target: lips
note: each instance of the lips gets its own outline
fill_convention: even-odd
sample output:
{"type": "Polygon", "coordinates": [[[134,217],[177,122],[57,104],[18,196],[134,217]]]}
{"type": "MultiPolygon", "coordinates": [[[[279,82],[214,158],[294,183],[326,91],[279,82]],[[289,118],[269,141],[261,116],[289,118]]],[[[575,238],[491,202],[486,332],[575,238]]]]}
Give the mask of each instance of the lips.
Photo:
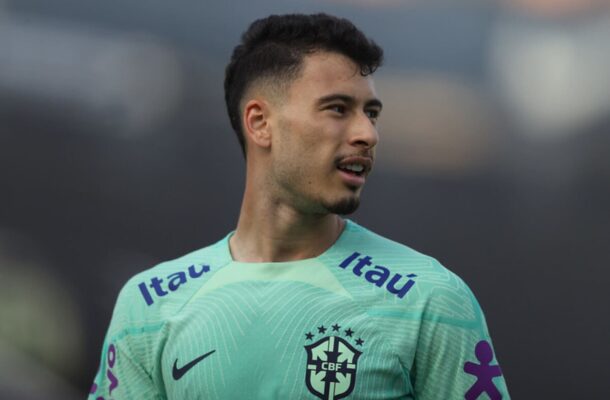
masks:
{"type": "Polygon", "coordinates": [[[337,163],[337,169],[344,183],[350,187],[355,188],[361,187],[365,182],[365,178],[372,169],[373,161],[372,157],[360,156],[348,156],[340,159],[337,163]]]}
{"type": "Polygon", "coordinates": [[[365,176],[369,174],[372,168],[373,162],[372,157],[358,156],[349,156],[340,159],[337,163],[337,168],[344,172],[349,174],[353,174],[357,176],[365,176]]]}

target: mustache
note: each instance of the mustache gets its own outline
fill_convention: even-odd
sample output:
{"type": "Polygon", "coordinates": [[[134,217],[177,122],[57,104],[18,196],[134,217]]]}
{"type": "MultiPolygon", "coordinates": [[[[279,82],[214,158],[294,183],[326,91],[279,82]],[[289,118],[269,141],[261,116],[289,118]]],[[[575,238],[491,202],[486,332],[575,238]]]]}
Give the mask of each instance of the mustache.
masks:
{"type": "Polygon", "coordinates": [[[375,160],[375,156],[374,152],[370,149],[369,149],[364,150],[359,152],[355,152],[347,154],[343,154],[335,158],[335,164],[338,165],[344,160],[349,158],[356,157],[366,158],[370,159],[370,160],[372,164],[375,160]]]}
{"type": "Polygon", "coordinates": [[[369,148],[364,150],[355,152],[337,157],[335,161],[336,168],[341,168],[341,166],[345,166],[349,164],[357,164],[361,165],[365,168],[363,172],[366,176],[372,170],[374,163],[374,153],[369,148]]]}

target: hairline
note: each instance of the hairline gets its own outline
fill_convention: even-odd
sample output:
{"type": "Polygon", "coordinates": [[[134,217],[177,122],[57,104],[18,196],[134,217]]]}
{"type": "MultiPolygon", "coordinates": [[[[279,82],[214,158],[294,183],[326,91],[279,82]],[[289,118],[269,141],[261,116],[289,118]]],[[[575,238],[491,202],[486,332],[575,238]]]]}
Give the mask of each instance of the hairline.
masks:
{"type": "MultiPolygon", "coordinates": [[[[275,73],[271,72],[258,77],[252,80],[246,87],[239,102],[240,123],[242,132],[244,134],[243,120],[245,108],[245,104],[254,96],[250,94],[260,90],[265,94],[269,93],[268,99],[275,103],[284,99],[288,94],[291,85],[303,75],[304,67],[306,58],[318,54],[325,53],[331,55],[337,55],[345,57],[355,65],[355,73],[362,73],[362,67],[353,58],[339,50],[322,48],[315,48],[302,54],[299,62],[292,71],[288,70],[281,73],[275,73]]],[[[372,76],[374,71],[363,75],[368,76],[372,76]]],[[[244,140],[244,146],[248,142],[244,140]]]]}

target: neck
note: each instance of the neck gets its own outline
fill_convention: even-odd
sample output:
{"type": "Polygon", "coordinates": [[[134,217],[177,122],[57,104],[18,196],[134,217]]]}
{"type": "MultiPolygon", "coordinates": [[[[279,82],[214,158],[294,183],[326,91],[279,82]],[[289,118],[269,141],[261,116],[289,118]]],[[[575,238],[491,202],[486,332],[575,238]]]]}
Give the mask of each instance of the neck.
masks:
{"type": "Polygon", "coordinates": [[[335,214],[304,214],[287,204],[265,197],[265,190],[253,189],[253,185],[247,185],[236,230],[229,243],[233,260],[244,262],[271,262],[292,261],[316,257],[328,249],[338,238],[343,230],[345,222],[342,218],[335,214]]]}

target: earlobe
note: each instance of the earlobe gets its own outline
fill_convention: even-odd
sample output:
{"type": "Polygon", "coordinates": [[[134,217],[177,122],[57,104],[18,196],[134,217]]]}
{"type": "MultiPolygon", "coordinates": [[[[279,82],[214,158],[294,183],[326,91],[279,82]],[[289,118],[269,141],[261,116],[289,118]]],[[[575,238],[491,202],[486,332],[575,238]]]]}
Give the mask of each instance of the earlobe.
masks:
{"type": "Polygon", "coordinates": [[[252,99],[246,103],[244,110],[243,118],[244,134],[253,145],[261,147],[269,147],[271,144],[271,138],[270,127],[268,117],[268,106],[264,101],[257,99],[252,99]]]}

